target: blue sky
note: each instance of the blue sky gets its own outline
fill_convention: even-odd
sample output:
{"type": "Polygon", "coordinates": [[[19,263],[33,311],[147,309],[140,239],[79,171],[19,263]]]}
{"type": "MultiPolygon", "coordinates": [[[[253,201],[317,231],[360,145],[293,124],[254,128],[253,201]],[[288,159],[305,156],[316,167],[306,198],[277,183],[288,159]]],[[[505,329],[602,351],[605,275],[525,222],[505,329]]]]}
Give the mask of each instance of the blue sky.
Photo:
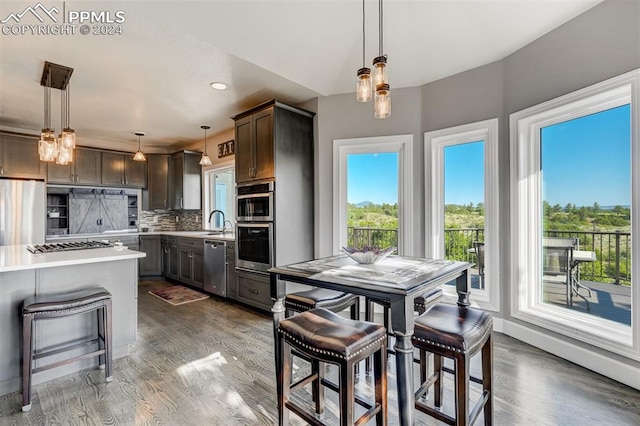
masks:
{"type": "Polygon", "coordinates": [[[347,158],[347,202],[356,204],[365,201],[370,201],[376,204],[388,203],[393,204],[397,203],[398,197],[398,157],[397,153],[380,153],[376,154],[350,154],[347,158]]]}
{"type": "Polygon", "coordinates": [[[630,205],[631,190],[630,151],[630,105],[620,107],[550,126],[542,130],[542,145],[541,154],[543,173],[543,199],[552,205],[559,204],[563,207],[569,202],[580,206],[591,206],[596,202],[601,206],[630,205]]]}
{"type": "MultiPolygon", "coordinates": [[[[601,206],[630,205],[631,190],[630,149],[630,105],[620,107],[550,126],[542,129],[541,157],[543,173],[543,199],[552,205],[559,204],[564,207],[568,202],[579,206],[591,206],[596,202],[601,206]]],[[[348,203],[371,201],[378,204],[385,202],[392,204],[397,202],[398,157],[396,153],[356,154],[348,156],[348,203]]],[[[445,204],[464,204],[484,202],[484,145],[481,141],[445,147],[445,204]]]]}

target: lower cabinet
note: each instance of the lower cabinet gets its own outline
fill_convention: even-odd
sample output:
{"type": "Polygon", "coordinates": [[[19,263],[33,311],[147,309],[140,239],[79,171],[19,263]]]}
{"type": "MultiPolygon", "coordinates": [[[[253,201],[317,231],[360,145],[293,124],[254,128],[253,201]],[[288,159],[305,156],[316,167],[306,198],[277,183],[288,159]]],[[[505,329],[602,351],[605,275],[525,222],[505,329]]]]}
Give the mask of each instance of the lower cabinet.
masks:
{"type": "Polygon", "coordinates": [[[236,299],[239,301],[263,310],[266,311],[270,311],[272,306],[270,294],[270,276],[267,274],[255,273],[237,270],[236,272],[237,278],[237,292],[236,299]]]}
{"type": "Polygon", "coordinates": [[[204,248],[202,239],[182,238],[178,240],[178,257],[179,261],[178,276],[178,280],[184,283],[200,288],[204,288],[204,248]]]}
{"type": "Polygon", "coordinates": [[[232,299],[237,299],[237,280],[235,258],[235,241],[226,241],[226,252],[225,256],[226,268],[227,285],[226,286],[227,291],[226,297],[232,299]]]}
{"type": "Polygon", "coordinates": [[[162,272],[162,259],[163,252],[162,247],[161,236],[157,235],[147,236],[140,235],[140,251],[146,253],[146,257],[139,259],[139,276],[159,276],[162,272]]]}
{"type": "Polygon", "coordinates": [[[179,252],[177,238],[168,238],[168,256],[167,277],[175,280],[179,280],[180,253],[179,252]]]}

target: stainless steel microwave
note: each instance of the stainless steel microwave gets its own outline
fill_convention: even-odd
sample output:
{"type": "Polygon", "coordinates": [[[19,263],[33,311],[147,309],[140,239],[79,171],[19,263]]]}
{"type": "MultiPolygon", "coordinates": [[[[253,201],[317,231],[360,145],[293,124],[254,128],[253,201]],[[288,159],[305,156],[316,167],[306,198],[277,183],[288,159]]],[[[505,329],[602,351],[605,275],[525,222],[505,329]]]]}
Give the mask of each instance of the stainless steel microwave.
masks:
{"type": "Polygon", "coordinates": [[[236,266],[247,270],[264,272],[273,266],[274,256],[274,248],[273,227],[272,223],[239,223],[237,224],[236,243],[236,266]]]}

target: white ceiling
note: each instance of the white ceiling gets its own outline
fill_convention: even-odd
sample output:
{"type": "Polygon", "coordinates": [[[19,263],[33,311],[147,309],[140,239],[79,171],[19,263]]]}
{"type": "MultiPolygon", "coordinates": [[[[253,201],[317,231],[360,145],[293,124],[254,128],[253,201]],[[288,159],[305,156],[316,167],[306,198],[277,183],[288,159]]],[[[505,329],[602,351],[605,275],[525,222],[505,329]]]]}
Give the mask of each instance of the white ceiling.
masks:
{"type": "MultiPolygon", "coordinates": [[[[40,81],[44,60],[74,68],[71,80],[71,125],[78,135],[79,144],[134,152],[138,141],[133,131],[144,131],[143,146],[149,152],[171,151],[204,139],[200,124],[212,125],[211,135],[232,128],[231,116],[271,98],[295,104],[320,96],[354,92],[356,70],[362,66],[362,0],[256,0],[212,1],[68,1],[63,3],[67,10],[124,11],[126,20],[122,25],[122,35],[80,35],[78,26],[74,35],[0,35],[0,129],[35,134],[43,127],[43,91],[40,81]],[[208,87],[211,81],[224,81],[230,85],[229,91],[217,92],[208,87]]],[[[384,53],[388,54],[389,77],[392,88],[417,86],[501,59],[600,2],[600,0],[384,0],[384,53]]],[[[367,66],[378,51],[378,1],[366,0],[367,26],[367,66]]],[[[4,1],[0,2],[0,21],[39,1],[4,1]]],[[[53,90],[52,126],[59,130],[59,91],[53,90]]],[[[63,1],[41,1],[46,8],[57,7],[62,17],[63,1]]],[[[34,16],[26,14],[19,24],[39,24],[34,16]]]]}

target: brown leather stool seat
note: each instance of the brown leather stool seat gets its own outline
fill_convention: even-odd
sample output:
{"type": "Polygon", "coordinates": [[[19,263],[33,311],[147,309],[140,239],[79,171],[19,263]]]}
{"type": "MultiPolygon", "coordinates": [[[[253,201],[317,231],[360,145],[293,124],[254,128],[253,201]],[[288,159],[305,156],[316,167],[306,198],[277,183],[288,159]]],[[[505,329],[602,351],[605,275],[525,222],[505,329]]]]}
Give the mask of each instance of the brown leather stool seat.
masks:
{"type": "MultiPolygon", "coordinates": [[[[316,288],[311,290],[287,294],[285,298],[285,308],[289,311],[302,312],[321,307],[335,312],[339,312],[349,307],[356,312],[354,316],[352,311],[352,319],[358,319],[359,302],[359,298],[353,294],[340,292],[332,290],[320,288],[316,288]]],[[[285,316],[289,316],[290,312],[285,316]]]]}
{"type": "Polygon", "coordinates": [[[24,300],[22,308],[23,326],[22,353],[22,384],[23,402],[22,411],[29,411],[31,407],[31,387],[33,374],[93,356],[99,356],[98,364],[105,367],[106,382],[112,381],[112,346],[111,325],[112,295],[105,288],[93,288],[71,292],[48,295],[41,295],[30,297],[24,300]],[[36,354],[32,334],[34,321],[45,320],[80,314],[97,310],[98,316],[97,321],[98,327],[97,338],[93,340],[70,344],[63,348],[36,354]],[[33,369],[33,360],[43,358],[87,345],[94,345],[97,344],[97,349],[74,357],[33,369]]]}
{"type": "MultiPolygon", "coordinates": [[[[282,389],[279,402],[279,416],[281,425],[289,425],[289,410],[293,412],[312,425],[322,424],[313,414],[306,411],[290,398],[290,393],[309,383],[321,383],[323,379],[322,369],[318,368],[320,361],[336,364],[339,368],[339,384],[337,388],[326,383],[331,388],[339,393],[340,425],[354,425],[354,402],[364,405],[367,410],[356,422],[363,424],[375,416],[377,425],[386,424],[387,414],[386,347],[386,331],[383,326],[369,322],[346,319],[324,308],[316,308],[280,321],[278,329],[279,343],[282,355],[281,364],[282,377],[277,378],[282,389]],[[375,404],[370,404],[355,396],[354,377],[356,363],[370,356],[374,355],[375,395],[375,404]],[[312,360],[312,374],[290,386],[292,373],[291,352],[292,348],[312,360]]],[[[314,397],[316,404],[316,414],[322,414],[324,409],[323,394],[323,386],[317,386],[314,397]]]]}
{"type": "Polygon", "coordinates": [[[422,359],[427,351],[434,354],[434,374],[428,378],[421,372],[422,385],[416,393],[416,409],[450,425],[468,425],[474,422],[482,409],[484,409],[484,425],[491,425],[493,420],[492,359],[492,337],[493,319],[491,315],[477,309],[436,303],[416,319],[412,342],[420,351],[422,359]],[[443,390],[443,366],[442,357],[452,358],[454,362],[455,388],[455,417],[449,416],[441,411],[443,390]],[[469,383],[470,379],[469,366],[471,357],[482,350],[482,380],[473,380],[483,385],[483,393],[470,414],[469,410],[469,383]],[[434,409],[419,399],[434,385],[434,409]]]}

